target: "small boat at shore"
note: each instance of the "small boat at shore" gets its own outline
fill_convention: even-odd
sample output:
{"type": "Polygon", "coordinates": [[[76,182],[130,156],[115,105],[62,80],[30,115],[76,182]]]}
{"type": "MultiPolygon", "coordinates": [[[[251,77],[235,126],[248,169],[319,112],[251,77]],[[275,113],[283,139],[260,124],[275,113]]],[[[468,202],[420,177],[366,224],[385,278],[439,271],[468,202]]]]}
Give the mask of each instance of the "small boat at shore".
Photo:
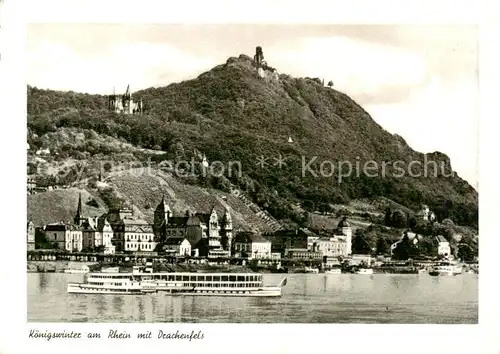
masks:
{"type": "Polygon", "coordinates": [[[263,284],[263,275],[254,273],[150,273],[134,271],[130,273],[90,273],[84,283],[69,283],[67,287],[67,293],[92,294],[142,294],[162,292],[172,295],[222,296],[267,297],[280,297],[282,288],[287,284],[286,276],[277,286],[267,286],[263,284]]]}
{"type": "Polygon", "coordinates": [[[304,267],[304,273],[310,273],[317,274],[319,273],[319,269],[317,268],[308,267],[304,267]]]}
{"type": "Polygon", "coordinates": [[[85,274],[90,272],[90,270],[88,266],[84,265],[79,265],[75,266],[68,266],[64,269],[64,273],[75,274],[85,274]]]}
{"type": "Polygon", "coordinates": [[[330,268],[332,269],[325,270],[325,274],[341,274],[341,269],[339,268],[330,268]]]}
{"type": "Polygon", "coordinates": [[[373,269],[371,268],[360,268],[354,273],[358,274],[369,275],[373,274],[373,269]]]}

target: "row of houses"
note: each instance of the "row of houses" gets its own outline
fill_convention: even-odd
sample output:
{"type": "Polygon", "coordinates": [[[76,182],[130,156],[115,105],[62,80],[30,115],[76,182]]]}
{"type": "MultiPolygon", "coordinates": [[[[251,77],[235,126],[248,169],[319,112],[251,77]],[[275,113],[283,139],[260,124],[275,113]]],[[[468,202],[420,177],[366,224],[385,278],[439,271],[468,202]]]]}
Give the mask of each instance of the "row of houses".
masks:
{"type": "MultiPolygon", "coordinates": [[[[180,216],[174,216],[164,197],[155,209],[153,223],[134,217],[132,210],[125,208],[110,211],[102,216],[89,217],[84,214],[82,199],[80,194],[76,213],[72,223],[54,223],[46,225],[41,229],[47,242],[51,243],[54,247],[72,252],[80,252],[84,250],[97,250],[106,254],[113,254],[117,252],[158,252],[176,256],[195,256],[212,258],[241,257],[252,259],[277,259],[283,257],[298,259],[318,259],[326,257],[335,258],[349,255],[351,251],[352,228],[346,218],[341,221],[336,229],[329,231],[323,230],[317,233],[304,229],[281,231],[265,236],[249,231],[237,232],[233,237],[233,227],[231,215],[227,207],[222,214],[213,207],[209,213],[190,213],[180,216]]],[[[28,249],[34,249],[34,225],[28,222],[28,249]]]]}
{"type": "MultiPolygon", "coordinates": [[[[232,243],[232,222],[229,210],[225,210],[221,217],[214,206],[209,213],[187,213],[183,216],[173,216],[163,197],[155,211],[153,224],[134,216],[132,209],[126,208],[111,210],[104,215],[91,217],[84,214],[82,199],[80,194],[76,213],[72,223],[59,222],[46,225],[41,228],[47,242],[51,243],[54,247],[72,252],[78,252],[98,249],[106,254],[112,254],[116,252],[163,252],[178,255],[190,255],[214,257],[226,257],[231,255],[232,243]]],[[[34,249],[34,225],[28,222],[28,249],[34,249]]]]}

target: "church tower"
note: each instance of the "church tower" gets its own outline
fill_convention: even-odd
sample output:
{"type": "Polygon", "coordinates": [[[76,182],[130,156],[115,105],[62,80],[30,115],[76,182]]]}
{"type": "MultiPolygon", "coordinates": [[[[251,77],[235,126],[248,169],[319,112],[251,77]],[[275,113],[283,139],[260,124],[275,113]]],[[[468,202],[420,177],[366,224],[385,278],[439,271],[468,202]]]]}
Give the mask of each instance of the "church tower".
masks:
{"type": "Polygon", "coordinates": [[[81,225],[84,220],[83,215],[83,209],[81,193],[80,192],[79,197],[78,204],[76,214],[74,218],[74,224],[77,225],[81,225]]]}
{"type": "Polygon", "coordinates": [[[218,216],[215,207],[216,206],[213,206],[209,217],[208,233],[209,243],[209,248],[212,249],[219,249],[220,247],[219,223],[218,216]]]}
{"type": "Polygon", "coordinates": [[[352,229],[351,224],[347,221],[347,217],[344,216],[338,225],[338,229],[342,234],[342,235],[346,236],[347,248],[347,254],[350,255],[352,251],[352,229]]]}
{"type": "Polygon", "coordinates": [[[221,239],[224,250],[228,251],[231,256],[232,249],[233,233],[233,228],[232,219],[228,208],[226,206],[225,211],[225,212],[222,218],[221,225],[221,231],[222,235],[221,239]]]}
{"type": "Polygon", "coordinates": [[[153,225],[155,236],[158,240],[164,240],[165,238],[166,225],[168,224],[168,220],[172,213],[170,208],[166,202],[163,196],[161,201],[156,208],[154,214],[154,220],[153,225]]]}

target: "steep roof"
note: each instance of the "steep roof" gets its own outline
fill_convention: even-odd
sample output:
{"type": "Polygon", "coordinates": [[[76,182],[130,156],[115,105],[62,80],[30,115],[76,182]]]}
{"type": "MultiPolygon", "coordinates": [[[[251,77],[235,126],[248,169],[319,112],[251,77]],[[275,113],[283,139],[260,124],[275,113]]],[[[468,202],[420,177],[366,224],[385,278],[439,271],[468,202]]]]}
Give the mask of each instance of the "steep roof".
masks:
{"type": "Polygon", "coordinates": [[[56,224],[52,224],[46,225],[45,230],[46,231],[65,231],[68,229],[66,224],[58,223],[56,224]]]}
{"type": "Polygon", "coordinates": [[[194,216],[198,217],[201,221],[202,222],[208,224],[210,220],[210,213],[196,213],[194,216]]]}
{"type": "Polygon", "coordinates": [[[131,218],[125,218],[122,220],[123,224],[128,225],[148,225],[148,222],[144,221],[146,220],[131,218]]]}
{"type": "Polygon", "coordinates": [[[190,241],[185,238],[180,238],[180,237],[178,238],[168,238],[165,242],[166,245],[179,245],[185,240],[190,241]]]}
{"type": "Polygon", "coordinates": [[[439,235],[440,236],[436,236],[437,241],[440,242],[448,242],[443,236],[439,235]]]}
{"type": "Polygon", "coordinates": [[[185,216],[178,216],[174,217],[169,217],[167,221],[167,225],[171,226],[184,227],[186,226],[189,219],[189,217],[185,216]]]}
{"type": "Polygon", "coordinates": [[[235,242],[250,243],[270,243],[270,241],[266,239],[266,238],[259,234],[248,231],[244,232],[241,232],[237,234],[235,238],[235,242]]]}

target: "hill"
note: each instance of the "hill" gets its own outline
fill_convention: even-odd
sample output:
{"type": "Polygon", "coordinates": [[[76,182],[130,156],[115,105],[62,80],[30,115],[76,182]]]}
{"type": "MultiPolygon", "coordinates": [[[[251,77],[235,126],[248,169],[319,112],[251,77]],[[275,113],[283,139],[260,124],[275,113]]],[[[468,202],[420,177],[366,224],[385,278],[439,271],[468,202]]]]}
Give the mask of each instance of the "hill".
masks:
{"type": "Polygon", "coordinates": [[[273,224],[262,217],[257,211],[236,195],[221,191],[206,189],[196,186],[183,184],[170,175],[157,170],[151,170],[148,174],[135,170],[113,172],[104,182],[99,182],[91,186],[83,184],[80,188],[61,189],[28,195],[28,215],[37,226],[60,221],[71,222],[76,212],[79,196],[81,192],[85,216],[99,216],[106,212],[111,207],[121,206],[126,203],[133,208],[135,216],[152,222],[154,210],[163,196],[173,211],[174,215],[184,215],[187,210],[199,212],[209,212],[214,205],[221,216],[226,208],[230,211],[235,229],[248,230],[256,230],[262,232],[272,232],[273,224]],[[109,196],[110,193],[123,204],[115,205],[109,196]],[[96,204],[90,205],[90,200],[94,200],[96,204]]]}
{"type": "Polygon", "coordinates": [[[76,212],[80,193],[81,193],[85,211],[88,216],[97,216],[101,215],[107,211],[105,204],[99,197],[85,189],[74,188],[49,191],[28,196],[28,208],[27,213],[29,218],[34,222],[37,227],[47,224],[61,221],[68,222],[72,222],[76,212]],[[85,204],[92,199],[96,201],[97,207],[85,204]]]}
{"type": "MultiPolygon", "coordinates": [[[[138,160],[150,159],[155,163],[166,161],[177,163],[182,162],[189,170],[204,153],[210,165],[216,161],[224,167],[235,161],[241,166],[241,170],[231,175],[203,177],[196,173],[190,178],[183,178],[184,183],[228,192],[230,184],[246,192],[255,203],[278,219],[300,219],[300,208],[311,211],[328,208],[335,204],[346,204],[353,200],[379,200],[381,196],[415,211],[423,203],[428,204],[436,213],[439,219],[452,218],[457,224],[477,227],[478,201],[477,192],[453,171],[448,157],[440,152],[425,154],[415,151],[399,136],[390,134],[374,121],[366,111],[347,95],[323,85],[319,79],[295,78],[268,70],[258,71],[249,56],[235,57],[192,80],[137,92],[133,98],[144,100],[146,113],[140,116],[114,114],[106,110],[106,97],[41,90],[34,88],[28,88],[28,140],[31,146],[44,147],[43,136],[67,127],[90,131],[128,143],[137,148],[164,152],[153,156],[135,155],[138,160]],[[435,162],[443,167],[434,175],[423,176],[424,169],[414,161],[422,163],[435,162]],[[356,168],[370,161],[377,165],[375,177],[356,168]],[[412,177],[406,169],[401,176],[396,163],[406,168],[413,163],[412,173],[419,177],[412,177]],[[277,166],[275,159],[281,155],[286,165],[277,166]],[[264,168],[257,163],[262,156],[265,160],[264,168]],[[347,174],[348,164],[352,166],[352,173],[347,174]]],[[[145,202],[139,194],[131,192],[131,198],[139,198],[138,205],[145,202]]],[[[96,152],[94,148],[87,158],[92,158],[96,152]]]]}

